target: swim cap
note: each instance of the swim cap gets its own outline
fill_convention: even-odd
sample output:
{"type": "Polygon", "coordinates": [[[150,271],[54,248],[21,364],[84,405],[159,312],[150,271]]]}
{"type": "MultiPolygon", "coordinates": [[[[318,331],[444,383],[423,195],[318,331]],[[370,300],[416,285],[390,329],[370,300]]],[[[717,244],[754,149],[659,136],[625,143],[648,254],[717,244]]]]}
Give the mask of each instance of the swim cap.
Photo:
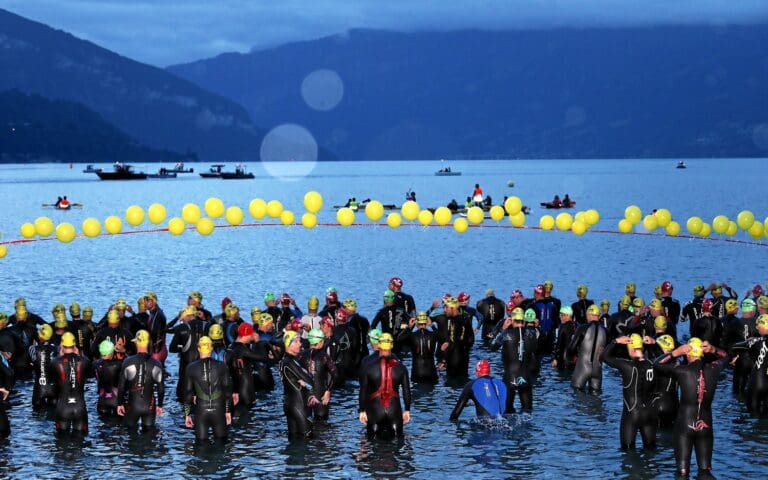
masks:
{"type": "Polygon", "coordinates": [[[559,313],[562,315],[570,316],[572,317],[573,316],[573,312],[572,307],[568,306],[562,306],[560,309],[559,313]]]}
{"type": "Polygon", "coordinates": [[[453,297],[451,297],[445,300],[445,306],[447,307],[456,308],[460,307],[460,304],[457,298],[453,297]]]}
{"type": "Polygon", "coordinates": [[[328,286],[330,287],[327,287],[325,293],[327,294],[325,295],[332,293],[337,293],[337,289],[333,286],[328,286]]]}
{"type": "Polygon", "coordinates": [[[511,317],[513,321],[523,321],[525,317],[522,308],[517,307],[513,310],[511,314],[511,317]]]}
{"type": "Polygon", "coordinates": [[[669,293],[673,290],[673,286],[671,282],[669,281],[664,281],[661,285],[661,292],[664,293],[669,293]]]}
{"type": "Polygon", "coordinates": [[[553,284],[551,280],[545,280],[543,284],[544,288],[546,293],[551,293],[553,289],[553,284]]]}
{"type": "Polygon", "coordinates": [[[758,297],[762,295],[763,293],[763,288],[760,284],[756,284],[753,288],[752,290],[753,296],[758,297]]]}
{"type": "Polygon", "coordinates": [[[634,294],[636,291],[636,286],[634,282],[630,282],[626,284],[625,288],[625,292],[628,294],[634,294]]]}
{"type": "Polygon", "coordinates": [[[325,299],[326,298],[326,303],[332,303],[334,304],[338,302],[338,297],[337,293],[334,288],[332,292],[326,293],[325,299]]]}
{"type": "Polygon", "coordinates": [[[588,290],[587,286],[583,284],[581,284],[577,286],[577,288],[576,292],[578,297],[586,297],[588,290]]]}
{"type": "Polygon", "coordinates": [[[380,337],[382,333],[380,329],[378,328],[374,328],[369,331],[368,336],[369,342],[373,345],[377,345],[379,341],[380,337]]]}
{"type": "Polygon", "coordinates": [[[140,310],[143,310],[145,307],[145,301],[146,297],[142,296],[137,301],[137,305],[140,310]]]}
{"type": "Polygon", "coordinates": [[[422,311],[417,312],[416,320],[416,324],[419,325],[425,325],[429,323],[429,318],[426,312],[422,311]]]}
{"type": "MultiPolygon", "coordinates": [[[[99,353],[101,357],[104,357],[113,354],[115,351],[115,346],[110,339],[107,338],[100,343],[98,349],[99,347],[99,353]]],[[[63,345],[63,339],[62,342],[63,345]]]]}
{"type": "Polygon", "coordinates": [[[197,302],[202,302],[203,298],[203,296],[201,292],[199,291],[193,291],[189,293],[188,297],[197,300],[197,302]]]}
{"type": "Polygon", "coordinates": [[[620,298],[619,305],[621,306],[628,307],[632,304],[632,300],[630,296],[626,295],[625,295],[620,298]]]}
{"type": "Polygon", "coordinates": [[[659,295],[662,293],[662,288],[660,284],[657,284],[654,288],[654,294],[659,295]]]}
{"type": "Polygon", "coordinates": [[[768,309],[768,296],[762,295],[757,299],[757,306],[762,309],[768,309]]]}
{"type": "MultiPolygon", "coordinates": [[[[4,312],[0,312],[0,323],[4,324],[8,322],[8,315],[5,313],[4,312]]],[[[65,320],[66,322],[66,319],[65,320]]]]}
{"type": "Polygon", "coordinates": [[[14,303],[14,307],[18,308],[20,306],[26,306],[26,300],[22,297],[20,297],[16,299],[14,303]]]}
{"type": "Polygon", "coordinates": [[[587,314],[595,315],[599,315],[600,314],[600,310],[598,306],[594,304],[591,304],[587,309],[587,314]]]}
{"type": "Polygon", "coordinates": [[[47,324],[45,324],[40,326],[38,330],[38,338],[42,341],[47,341],[51,339],[53,332],[52,328],[47,324]]]}
{"type": "Polygon", "coordinates": [[[324,340],[325,336],[324,332],[319,328],[316,327],[311,329],[308,333],[308,337],[307,338],[310,345],[315,345],[319,343],[324,340]]]}
{"type": "Polygon", "coordinates": [[[768,328],[768,314],[762,314],[757,318],[756,323],[756,328],[768,328]]]}
{"type": "Polygon", "coordinates": [[[273,317],[268,313],[261,313],[259,319],[258,323],[260,327],[266,326],[274,321],[273,317]]]}
{"type": "Polygon", "coordinates": [[[148,347],[150,343],[150,333],[146,330],[139,330],[132,341],[138,346],[143,347],[148,347]]]}
{"type": "Polygon", "coordinates": [[[328,316],[325,317],[320,320],[320,326],[323,327],[328,327],[332,328],[335,326],[335,322],[332,317],[328,316]]]}
{"type": "Polygon", "coordinates": [[[395,295],[395,293],[391,290],[387,289],[384,293],[383,297],[385,302],[389,303],[394,301],[395,295]]]}
{"type": "Polygon", "coordinates": [[[707,298],[705,298],[702,302],[702,312],[711,312],[712,307],[713,303],[711,299],[707,298]]]}
{"type": "Polygon", "coordinates": [[[281,297],[281,304],[284,306],[288,306],[291,304],[292,300],[292,299],[289,293],[283,293],[281,297]]]}
{"type": "Polygon", "coordinates": [[[275,295],[273,292],[269,291],[265,293],[264,298],[264,303],[276,301],[275,300],[275,295]]]}
{"type": "Polygon", "coordinates": [[[238,337],[247,337],[253,335],[254,331],[253,327],[251,324],[243,322],[238,328],[237,333],[238,337]]]}
{"type": "Polygon", "coordinates": [[[93,314],[93,308],[90,306],[85,306],[83,309],[82,314],[83,312],[83,318],[92,318],[93,314]]]}
{"type": "Polygon", "coordinates": [[[491,371],[490,362],[486,359],[481,359],[476,365],[476,376],[479,377],[486,376],[490,375],[491,371]]]}
{"type": "Polygon", "coordinates": [[[226,308],[232,301],[229,297],[224,297],[221,302],[221,306],[222,310],[225,310],[226,308]]]}
{"type": "Polygon", "coordinates": [[[661,300],[655,298],[650,302],[649,307],[652,309],[661,309],[662,307],[662,305],[661,300]]]}
{"type": "Polygon", "coordinates": [[[298,332],[302,330],[302,324],[300,319],[294,318],[287,327],[286,329],[289,330],[293,331],[298,332]]]}
{"type": "Polygon", "coordinates": [[[524,298],[524,296],[521,290],[520,289],[516,289],[511,292],[510,298],[514,299],[515,298],[524,298]]]}
{"type": "Polygon", "coordinates": [[[73,334],[69,332],[67,332],[62,335],[60,345],[63,347],[68,348],[75,347],[75,338],[73,334]]]}
{"type": "Polygon", "coordinates": [[[55,320],[54,324],[55,328],[60,329],[62,329],[67,328],[68,324],[67,319],[64,313],[65,312],[57,312],[55,316],[55,320]]]}
{"type": "Polygon", "coordinates": [[[488,288],[487,290],[486,288],[485,295],[487,297],[494,297],[495,295],[495,293],[493,289],[492,288],[488,288]]]}
{"type": "Polygon", "coordinates": [[[728,299],[725,303],[725,309],[727,313],[736,313],[738,310],[738,302],[734,299],[728,299]]]}
{"type": "Polygon", "coordinates": [[[236,304],[232,303],[229,303],[225,308],[225,316],[228,318],[237,318],[239,314],[239,308],[236,304]]]}
{"type": "Polygon", "coordinates": [[[251,319],[254,323],[258,322],[261,315],[261,309],[257,306],[256,306],[251,309],[251,319]]]}
{"type": "Polygon", "coordinates": [[[656,340],[657,344],[661,347],[664,353],[668,353],[674,349],[675,345],[673,337],[669,335],[661,335],[656,340]]]}
{"type": "Polygon", "coordinates": [[[115,308],[119,310],[126,310],[127,306],[127,302],[123,298],[119,298],[121,299],[118,299],[115,305],[115,308]]]}
{"type": "Polygon", "coordinates": [[[667,320],[665,316],[661,315],[658,315],[654,320],[654,324],[655,328],[662,329],[666,329],[667,327],[667,320]]]}
{"type": "Polygon", "coordinates": [[[308,309],[311,310],[317,310],[319,307],[319,298],[313,295],[309,297],[308,302],[308,309]]]}
{"type": "Polygon", "coordinates": [[[119,315],[116,310],[113,309],[108,312],[107,319],[109,325],[113,325],[114,326],[119,324],[120,323],[120,319],[119,315]]]}
{"type": "Polygon", "coordinates": [[[25,306],[21,305],[23,306],[20,306],[16,307],[16,317],[17,321],[22,321],[26,320],[28,316],[28,312],[25,306]]]}
{"type": "Polygon", "coordinates": [[[214,324],[210,326],[208,334],[211,340],[215,341],[223,339],[224,335],[222,327],[218,324],[214,324]]]}
{"type": "Polygon", "coordinates": [[[79,316],[81,312],[80,305],[75,302],[70,305],[69,310],[70,314],[74,317],[75,316],[79,316]]]}
{"type": "Polygon", "coordinates": [[[706,293],[705,287],[700,284],[698,284],[693,287],[693,294],[695,297],[702,296],[706,293]]]}
{"type": "Polygon", "coordinates": [[[741,308],[743,312],[754,312],[756,309],[756,305],[754,300],[750,298],[747,298],[743,300],[741,304],[741,308]]]}
{"type": "Polygon", "coordinates": [[[633,301],[632,303],[633,307],[637,308],[641,308],[645,306],[645,304],[644,300],[640,297],[636,297],[633,301]]]}
{"type": "Polygon", "coordinates": [[[145,295],[146,298],[151,299],[155,302],[159,301],[158,300],[157,294],[154,292],[150,292],[152,291],[148,292],[145,295]]]}
{"type": "Polygon", "coordinates": [[[203,336],[199,339],[197,348],[200,353],[203,354],[211,353],[213,350],[213,343],[210,337],[206,336],[203,336]]]}
{"type": "Polygon", "coordinates": [[[182,314],[181,315],[182,317],[191,316],[196,316],[198,311],[196,307],[192,305],[189,305],[182,310],[182,314]]]}
{"type": "Polygon", "coordinates": [[[344,300],[343,304],[344,308],[349,312],[347,313],[352,313],[356,312],[357,307],[357,303],[354,299],[350,298],[348,298],[344,300]]]}
{"type": "Polygon", "coordinates": [[[336,311],[335,316],[337,323],[342,323],[340,324],[346,323],[348,315],[348,313],[346,309],[342,308],[338,308],[336,311]]]}
{"type": "Polygon", "coordinates": [[[292,330],[286,330],[284,333],[283,338],[283,342],[284,346],[286,349],[296,340],[300,338],[297,332],[296,332],[292,330]]]}
{"type": "Polygon", "coordinates": [[[628,346],[631,348],[636,349],[641,349],[643,346],[643,339],[640,335],[635,333],[636,334],[631,334],[630,339],[628,346]]]}
{"type": "Polygon", "coordinates": [[[460,304],[464,304],[468,302],[469,302],[470,298],[470,294],[469,294],[465,292],[460,292],[458,295],[457,300],[458,300],[460,304]]]}
{"type": "Polygon", "coordinates": [[[397,277],[392,277],[389,282],[389,283],[398,288],[402,288],[403,284],[403,280],[401,278],[397,277]]]}
{"type": "Polygon", "coordinates": [[[534,295],[542,295],[542,297],[545,293],[545,289],[543,285],[541,284],[539,284],[535,286],[533,291],[534,295]]]}
{"type": "Polygon", "coordinates": [[[689,340],[688,345],[690,345],[691,349],[687,354],[695,357],[699,357],[703,356],[702,342],[698,337],[694,337],[689,340]]]}
{"type": "Polygon", "coordinates": [[[716,284],[714,284],[714,286],[711,291],[713,292],[711,293],[716,293],[721,294],[722,292],[722,284],[718,283],[716,284]]]}
{"type": "Polygon", "coordinates": [[[66,312],[66,309],[64,305],[60,303],[58,303],[53,307],[52,312],[53,315],[55,316],[56,313],[60,311],[62,312],[66,312]]]}
{"type": "Polygon", "coordinates": [[[536,314],[535,310],[529,308],[525,311],[524,316],[525,321],[530,323],[531,322],[535,322],[536,320],[536,314]]]}
{"type": "Polygon", "coordinates": [[[603,299],[601,302],[601,307],[605,307],[610,308],[610,301],[607,299],[603,299]]]}
{"type": "Polygon", "coordinates": [[[393,338],[391,334],[386,333],[382,333],[379,339],[378,344],[380,349],[387,351],[392,350],[393,346],[393,338]]]}

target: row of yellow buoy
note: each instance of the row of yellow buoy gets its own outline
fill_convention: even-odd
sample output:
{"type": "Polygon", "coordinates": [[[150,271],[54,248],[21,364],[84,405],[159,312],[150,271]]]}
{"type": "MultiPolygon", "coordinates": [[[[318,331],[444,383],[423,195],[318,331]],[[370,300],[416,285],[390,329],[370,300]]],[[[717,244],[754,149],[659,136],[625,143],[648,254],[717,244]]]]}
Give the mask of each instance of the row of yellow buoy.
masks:
{"type": "Polygon", "coordinates": [[[636,205],[630,205],[625,209],[624,216],[618,223],[618,228],[621,233],[631,233],[636,225],[642,223],[643,228],[648,231],[653,231],[659,228],[663,228],[668,236],[675,236],[679,235],[681,228],[679,223],[673,220],[672,214],[668,209],[664,208],[658,209],[653,213],[643,216],[641,209],[636,205]]]}
{"type": "MultiPolygon", "coordinates": [[[[748,233],[752,239],[759,240],[765,236],[768,231],[768,218],[762,223],[756,219],[752,211],[744,210],[737,215],[736,221],[730,220],[726,215],[719,215],[713,218],[711,225],[698,216],[692,216],[685,222],[688,233],[702,237],[709,237],[713,232],[720,235],[735,236],[740,228],[748,233]]],[[[671,212],[663,208],[643,217],[640,208],[635,205],[630,205],[625,210],[625,217],[618,224],[619,231],[623,233],[630,233],[636,224],[642,222],[643,227],[649,232],[661,228],[665,228],[667,234],[671,236],[679,235],[681,228],[677,222],[673,221],[671,212]]]]}
{"type": "Polygon", "coordinates": [[[551,215],[543,215],[539,221],[539,225],[542,230],[552,230],[556,227],[559,231],[570,231],[577,235],[582,235],[591,227],[597,224],[600,219],[600,215],[598,211],[593,208],[588,210],[579,212],[574,216],[567,212],[563,212],[554,217],[551,215]]]}

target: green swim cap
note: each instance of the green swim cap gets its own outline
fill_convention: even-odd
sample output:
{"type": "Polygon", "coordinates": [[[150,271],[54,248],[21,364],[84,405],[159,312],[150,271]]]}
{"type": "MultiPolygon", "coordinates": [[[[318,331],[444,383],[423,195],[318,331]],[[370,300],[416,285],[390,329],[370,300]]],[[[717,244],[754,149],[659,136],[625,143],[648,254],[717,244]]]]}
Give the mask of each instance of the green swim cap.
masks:
{"type": "Polygon", "coordinates": [[[378,328],[374,328],[369,331],[368,337],[371,344],[374,345],[378,344],[379,339],[382,333],[382,331],[378,328]]]}
{"type": "Polygon", "coordinates": [[[532,309],[530,308],[526,310],[524,314],[524,318],[526,322],[535,322],[536,320],[536,312],[532,309]]]}
{"type": "Polygon", "coordinates": [[[560,309],[559,313],[565,315],[569,316],[573,316],[573,312],[572,307],[568,306],[562,306],[560,309]]]}
{"type": "Polygon", "coordinates": [[[384,301],[386,302],[390,302],[394,301],[395,295],[395,294],[391,289],[390,291],[389,289],[384,292],[384,301]]]}
{"type": "Polygon", "coordinates": [[[756,309],[756,304],[754,300],[750,298],[747,298],[743,300],[741,304],[741,308],[743,312],[754,312],[756,309]]]}
{"type": "Polygon", "coordinates": [[[112,354],[115,350],[115,346],[110,339],[106,339],[99,344],[99,352],[102,357],[112,354]]]}
{"type": "Polygon", "coordinates": [[[324,332],[319,328],[316,327],[311,329],[308,333],[308,337],[307,338],[310,345],[315,345],[319,343],[324,340],[325,336],[324,332]]]}
{"type": "Polygon", "coordinates": [[[265,304],[267,302],[275,301],[275,295],[274,293],[270,291],[265,293],[264,300],[265,304]]]}

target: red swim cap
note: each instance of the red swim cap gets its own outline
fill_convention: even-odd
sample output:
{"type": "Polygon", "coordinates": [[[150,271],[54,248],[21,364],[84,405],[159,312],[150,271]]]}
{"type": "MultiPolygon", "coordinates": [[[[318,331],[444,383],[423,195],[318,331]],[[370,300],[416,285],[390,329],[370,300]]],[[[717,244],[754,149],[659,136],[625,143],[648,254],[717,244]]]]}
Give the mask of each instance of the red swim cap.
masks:
{"type": "Polygon", "coordinates": [[[345,323],[347,320],[348,315],[348,311],[344,308],[340,308],[336,310],[336,312],[335,317],[338,323],[345,323]]]}
{"type": "Polygon", "coordinates": [[[478,362],[476,366],[476,376],[479,377],[490,375],[491,371],[490,363],[487,359],[483,359],[478,362]]]}
{"type": "Polygon", "coordinates": [[[224,297],[221,302],[221,307],[223,311],[225,309],[227,305],[228,305],[233,302],[232,301],[229,297],[224,297]]]}
{"type": "Polygon", "coordinates": [[[290,323],[288,327],[289,330],[292,330],[297,332],[301,330],[302,328],[302,324],[300,319],[295,319],[290,322],[290,323]]]}
{"type": "Polygon", "coordinates": [[[252,335],[254,332],[253,326],[251,324],[243,322],[238,328],[237,333],[239,337],[246,337],[252,335]]]}
{"type": "Polygon", "coordinates": [[[661,286],[661,289],[662,293],[669,293],[672,291],[673,287],[673,286],[670,281],[664,281],[661,286]]]}
{"type": "Polygon", "coordinates": [[[470,296],[468,293],[464,292],[460,292],[457,298],[460,303],[464,303],[469,302],[470,298],[470,296]]]}
{"type": "Polygon", "coordinates": [[[702,301],[702,311],[705,312],[711,312],[713,303],[711,299],[707,298],[702,301]]]}

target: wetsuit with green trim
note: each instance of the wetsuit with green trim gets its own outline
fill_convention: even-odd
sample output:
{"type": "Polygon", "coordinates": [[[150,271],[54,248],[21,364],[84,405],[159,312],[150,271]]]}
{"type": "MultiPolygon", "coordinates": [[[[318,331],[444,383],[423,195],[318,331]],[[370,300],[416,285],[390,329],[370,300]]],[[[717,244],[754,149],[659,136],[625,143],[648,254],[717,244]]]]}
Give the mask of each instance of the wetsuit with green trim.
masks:
{"type": "Polygon", "coordinates": [[[124,361],[120,372],[118,386],[118,397],[120,405],[125,407],[124,423],[130,427],[135,427],[139,420],[143,429],[154,428],[156,417],[155,407],[163,407],[165,389],[164,384],[164,373],[162,363],[152,357],[147,353],[137,353],[124,361]]]}
{"type": "Polygon", "coordinates": [[[185,376],[184,416],[192,414],[194,404],[194,427],[196,440],[208,440],[209,430],[212,430],[214,438],[219,439],[227,438],[227,430],[226,413],[230,413],[232,406],[232,384],[229,372],[225,364],[209,357],[195,361],[187,366],[185,376]]]}

